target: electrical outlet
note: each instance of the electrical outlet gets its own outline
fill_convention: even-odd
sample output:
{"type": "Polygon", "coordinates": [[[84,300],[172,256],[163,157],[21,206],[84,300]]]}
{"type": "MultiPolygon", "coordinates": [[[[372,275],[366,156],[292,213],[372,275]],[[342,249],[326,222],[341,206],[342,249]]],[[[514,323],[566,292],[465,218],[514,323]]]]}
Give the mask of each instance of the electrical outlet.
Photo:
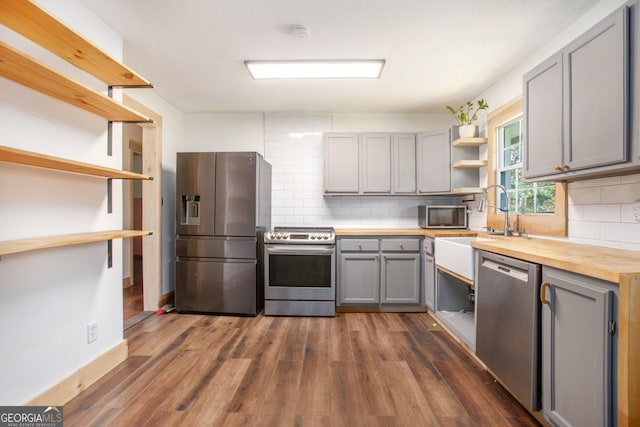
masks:
{"type": "Polygon", "coordinates": [[[635,200],[632,205],[632,214],[634,221],[639,222],[640,222],[640,199],[636,200],[635,200]]]}
{"type": "Polygon", "coordinates": [[[97,321],[91,323],[87,325],[87,343],[90,344],[94,342],[98,339],[98,326],[97,321]]]}

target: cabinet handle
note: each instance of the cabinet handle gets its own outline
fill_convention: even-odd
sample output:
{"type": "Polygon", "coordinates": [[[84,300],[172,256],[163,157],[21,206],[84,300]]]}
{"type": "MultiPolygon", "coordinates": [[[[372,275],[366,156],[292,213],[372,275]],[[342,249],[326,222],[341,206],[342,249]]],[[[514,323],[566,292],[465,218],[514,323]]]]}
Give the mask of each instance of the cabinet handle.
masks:
{"type": "Polygon", "coordinates": [[[563,167],[561,168],[567,170],[571,167],[568,166],[570,165],[564,164],[560,167],[563,167]]]}
{"type": "Polygon", "coordinates": [[[554,170],[559,171],[563,168],[560,166],[556,166],[555,165],[554,170]]]}
{"type": "Polygon", "coordinates": [[[404,245],[401,243],[400,242],[399,247],[402,249],[404,249],[404,245]]]}
{"type": "Polygon", "coordinates": [[[362,244],[360,243],[359,242],[358,247],[361,251],[362,249],[362,244]]]}
{"type": "Polygon", "coordinates": [[[546,290],[550,285],[550,283],[549,282],[545,282],[541,284],[540,293],[540,299],[542,304],[550,305],[550,301],[546,298],[546,290]]]}

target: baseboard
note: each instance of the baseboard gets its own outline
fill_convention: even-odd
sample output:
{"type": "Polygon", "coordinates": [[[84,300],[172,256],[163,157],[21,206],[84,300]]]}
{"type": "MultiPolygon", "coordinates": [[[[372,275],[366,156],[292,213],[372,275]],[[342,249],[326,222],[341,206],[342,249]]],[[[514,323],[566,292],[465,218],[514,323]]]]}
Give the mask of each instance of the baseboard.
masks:
{"type": "Polygon", "coordinates": [[[125,289],[130,287],[133,285],[132,281],[131,276],[126,276],[128,277],[123,278],[123,289],[125,289]]]}
{"type": "Polygon", "coordinates": [[[106,351],[77,370],[64,379],[24,404],[26,405],[59,406],[67,403],[122,362],[128,358],[128,348],[127,339],[122,341],[106,351]]]}
{"type": "Polygon", "coordinates": [[[174,291],[170,291],[162,296],[158,302],[158,306],[161,307],[167,304],[175,305],[174,298],[174,291]]]}

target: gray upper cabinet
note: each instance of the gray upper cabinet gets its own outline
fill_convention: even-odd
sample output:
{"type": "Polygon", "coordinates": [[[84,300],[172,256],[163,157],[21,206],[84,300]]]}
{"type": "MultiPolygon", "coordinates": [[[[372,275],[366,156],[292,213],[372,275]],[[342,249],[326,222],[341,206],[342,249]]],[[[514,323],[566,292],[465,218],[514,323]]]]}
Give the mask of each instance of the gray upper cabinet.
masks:
{"type": "Polygon", "coordinates": [[[418,193],[436,193],[441,192],[445,193],[451,191],[451,161],[450,138],[450,129],[443,129],[443,130],[431,132],[424,132],[417,135],[416,147],[417,157],[417,179],[418,193]]]}
{"type": "Polygon", "coordinates": [[[542,305],[542,397],[544,417],[556,426],[617,426],[617,418],[615,395],[617,374],[616,363],[617,342],[614,323],[616,316],[617,285],[611,283],[544,266],[542,296],[550,303],[542,305]]]}
{"type": "Polygon", "coordinates": [[[331,193],[356,194],[359,192],[359,138],[357,133],[332,133],[324,135],[324,193],[331,193]]]}
{"type": "Polygon", "coordinates": [[[628,124],[629,76],[629,7],[622,7],[572,43],[563,50],[564,68],[564,87],[565,157],[569,170],[574,170],[600,166],[627,161],[628,134],[627,129],[628,124]]]}
{"type": "Polygon", "coordinates": [[[360,135],[360,163],[361,167],[360,186],[360,192],[364,194],[377,193],[391,193],[391,138],[389,134],[383,133],[366,133],[360,135]]]}
{"type": "Polygon", "coordinates": [[[392,181],[394,194],[416,194],[416,139],[414,134],[392,134],[392,181]]]}
{"type": "Polygon", "coordinates": [[[563,153],[562,76],[563,78],[562,53],[558,53],[535,68],[524,76],[524,132],[526,143],[524,147],[524,175],[528,178],[543,176],[559,172],[561,166],[564,162],[563,153]]]}
{"type": "Polygon", "coordinates": [[[524,178],[529,179],[566,180],[614,174],[619,171],[637,168],[640,163],[631,161],[630,120],[630,103],[639,101],[631,96],[630,83],[632,72],[637,76],[638,66],[630,63],[630,46],[636,45],[631,36],[638,37],[638,31],[632,31],[630,14],[637,14],[636,6],[624,5],[553,56],[523,76],[525,132],[524,178]]]}

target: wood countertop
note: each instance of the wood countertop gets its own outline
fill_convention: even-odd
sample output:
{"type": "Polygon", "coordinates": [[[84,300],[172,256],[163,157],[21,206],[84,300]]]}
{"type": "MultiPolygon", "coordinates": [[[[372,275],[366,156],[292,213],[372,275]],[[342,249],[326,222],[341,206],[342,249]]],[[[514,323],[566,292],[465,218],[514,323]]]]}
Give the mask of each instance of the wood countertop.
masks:
{"type": "Polygon", "coordinates": [[[417,227],[415,228],[338,228],[334,230],[337,237],[346,236],[416,236],[439,237],[477,236],[478,232],[476,231],[464,229],[425,229],[417,227]]]}
{"type": "Polygon", "coordinates": [[[640,275],[640,252],[554,240],[537,238],[491,236],[491,239],[471,242],[471,246],[477,249],[484,250],[519,259],[550,266],[616,283],[620,283],[622,275],[640,275]]]}

